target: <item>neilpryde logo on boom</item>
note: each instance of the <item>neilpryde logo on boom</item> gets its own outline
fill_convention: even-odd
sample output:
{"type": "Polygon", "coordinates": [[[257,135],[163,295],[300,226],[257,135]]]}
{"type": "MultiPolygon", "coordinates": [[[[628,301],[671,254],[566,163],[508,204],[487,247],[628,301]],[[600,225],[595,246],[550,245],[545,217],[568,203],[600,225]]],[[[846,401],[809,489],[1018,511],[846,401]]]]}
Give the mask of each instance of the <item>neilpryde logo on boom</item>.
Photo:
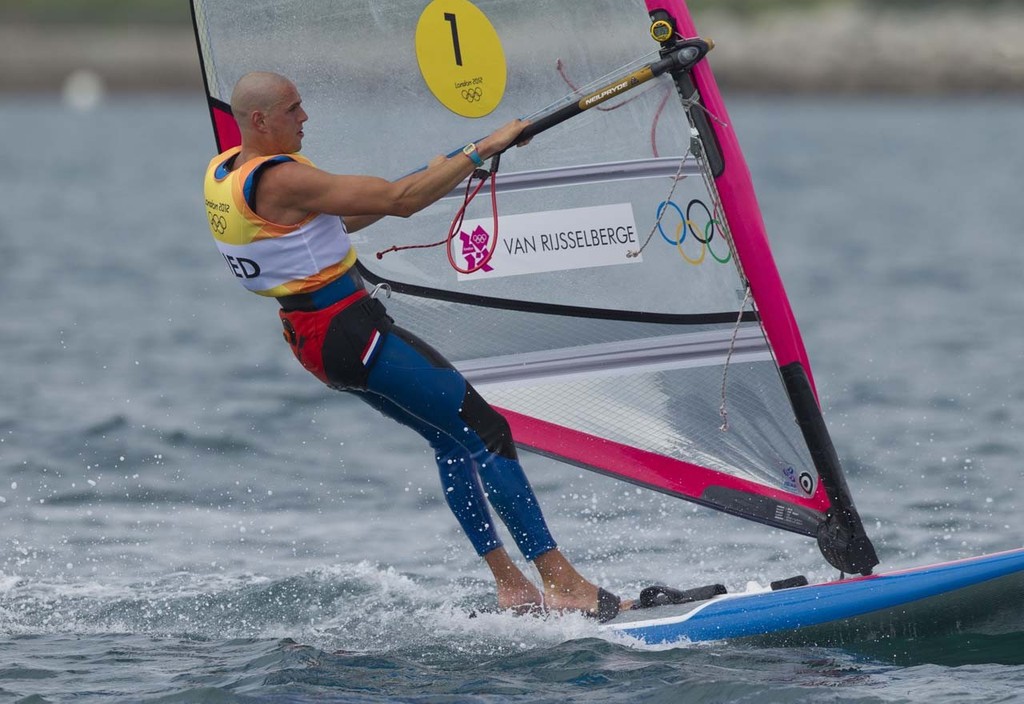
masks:
{"type": "Polygon", "coordinates": [[[637,229],[631,203],[609,205],[503,216],[499,218],[499,239],[493,243],[491,218],[465,221],[459,235],[461,261],[470,271],[487,257],[489,250],[493,245],[493,253],[485,265],[469,274],[458,273],[459,281],[613,265],[641,263],[642,257],[627,257],[627,253],[638,249],[637,229]]]}

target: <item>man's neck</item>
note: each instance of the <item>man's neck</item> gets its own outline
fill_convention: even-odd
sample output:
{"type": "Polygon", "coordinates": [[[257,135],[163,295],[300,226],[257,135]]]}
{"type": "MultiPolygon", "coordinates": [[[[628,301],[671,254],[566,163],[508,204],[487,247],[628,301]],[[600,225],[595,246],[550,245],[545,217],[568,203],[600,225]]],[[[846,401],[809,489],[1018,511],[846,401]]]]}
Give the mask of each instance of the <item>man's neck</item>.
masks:
{"type": "Polygon", "coordinates": [[[250,160],[261,157],[280,153],[269,145],[263,143],[257,139],[253,139],[247,140],[243,137],[240,151],[235,160],[233,169],[239,167],[250,160]]]}

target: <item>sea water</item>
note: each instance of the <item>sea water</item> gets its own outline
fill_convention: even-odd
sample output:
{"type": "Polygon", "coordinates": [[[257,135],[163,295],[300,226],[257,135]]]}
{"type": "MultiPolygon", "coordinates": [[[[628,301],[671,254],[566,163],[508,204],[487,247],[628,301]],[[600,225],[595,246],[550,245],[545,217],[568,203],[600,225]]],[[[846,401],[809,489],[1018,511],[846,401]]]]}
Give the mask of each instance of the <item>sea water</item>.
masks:
{"type": "MultiPolygon", "coordinates": [[[[1024,656],[1019,639],[999,652],[972,657],[969,643],[899,642],[884,652],[707,644],[648,649],[608,639],[583,617],[520,618],[493,613],[493,586],[443,502],[431,454],[416,434],[376,416],[353,398],[327,390],[295,363],[282,339],[274,305],[238,288],[209,239],[201,195],[201,177],[214,145],[204,105],[194,96],[113,97],[84,112],[40,96],[0,101],[0,355],[0,701],[691,702],[1012,702],[1024,684],[1024,656]]],[[[857,502],[886,570],[1021,547],[1024,434],[1024,210],[1021,100],[967,97],[945,99],[728,97],[732,119],[748,159],[774,249],[810,354],[828,423],[857,502]]],[[[528,454],[524,462],[558,541],[586,576],[627,597],[651,582],[687,587],[720,581],[734,591],[801,573],[816,581],[835,578],[810,540],[731,518],[528,454]]]]}

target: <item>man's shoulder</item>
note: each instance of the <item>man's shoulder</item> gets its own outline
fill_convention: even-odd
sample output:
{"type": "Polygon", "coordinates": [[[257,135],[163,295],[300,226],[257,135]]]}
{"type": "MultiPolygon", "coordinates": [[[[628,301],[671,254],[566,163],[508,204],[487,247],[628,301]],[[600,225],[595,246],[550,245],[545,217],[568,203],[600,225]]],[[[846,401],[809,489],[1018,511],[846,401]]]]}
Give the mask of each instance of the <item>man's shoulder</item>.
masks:
{"type": "Polygon", "coordinates": [[[300,152],[294,152],[296,153],[282,155],[280,156],[288,157],[299,163],[316,168],[312,160],[307,157],[300,152]]]}
{"type": "Polygon", "coordinates": [[[252,169],[261,171],[261,179],[272,174],[289,176],[308,173],[310,169],[319,171],[311,161],[297,153],[272,155],[259,159],[257,163],[251,164],[252,169]]]}
{"type": "Polygon", "coordinates": [[[279,154],[260,159],[256,163],[249,162],[242,177],[247,181],[258,176],[259,183],[268,190],[279,191],[305,190],[322,186],[320,179],[321,170],[316,167],[307,159],[303,158],[298,154],[279,154]]]}

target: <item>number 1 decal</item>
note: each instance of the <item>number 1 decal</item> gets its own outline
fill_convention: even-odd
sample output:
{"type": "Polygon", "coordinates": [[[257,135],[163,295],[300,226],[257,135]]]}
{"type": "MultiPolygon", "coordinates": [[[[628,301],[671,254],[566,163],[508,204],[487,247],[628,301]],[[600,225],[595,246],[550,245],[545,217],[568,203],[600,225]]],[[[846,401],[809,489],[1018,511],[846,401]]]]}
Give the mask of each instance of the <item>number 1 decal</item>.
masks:
{"type": "Polygon", "coordinates": [[[449,110],[463,117],[478,118],[491,113],[502,100],[507,80],[507,66],[500,38],[487,16],[469,0],[431,0],[418,19],[415,35],[415,51],[421,74],[427,86],[435,98],[449,110]]]}
{"type": "Polygon", "coordinates": [[[459,44],[456,14],[452,13],[444,13],[445,20],[449,22],[451,26],[451,32],[456,66],[462,66],[461,50],[459,44]]]}

